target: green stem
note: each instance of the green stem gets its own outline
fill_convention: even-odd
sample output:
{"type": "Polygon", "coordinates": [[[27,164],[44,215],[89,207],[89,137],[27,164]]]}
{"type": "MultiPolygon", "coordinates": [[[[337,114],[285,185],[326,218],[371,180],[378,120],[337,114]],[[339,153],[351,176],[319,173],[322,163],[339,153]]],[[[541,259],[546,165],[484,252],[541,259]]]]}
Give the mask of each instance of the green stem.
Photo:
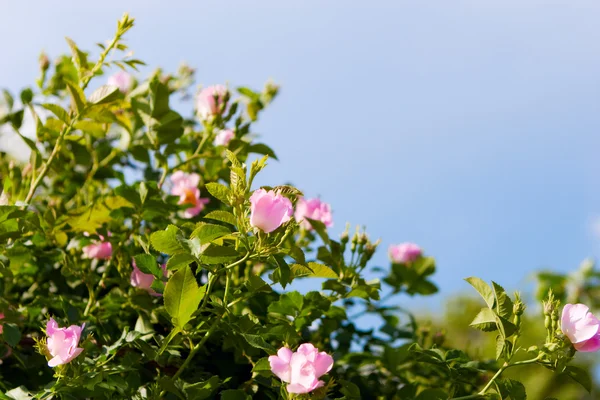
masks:
{"type": "Polygon", "coordinates": [[[482,390],[476,394],[465,396],[453,398],[450,400],[460,400],[475,399],[482,398],[491,387],[495,381],[495,380],[499,378],[503,372],[509,368],[522,365],[533,364],[539,361],[541,356],[541,355],[533,359],[516,362],[511,364],[505,363],[496,373],[490,380],[482,390]]]}
{"type": "Polygon", "coordinates": [[[52,163],[58,154],[62,145],[65,136],[70,133],[73,128],[74,124],[79,120],[79,115],[76,115],[72,120],[70,124],[68,125],[61,131],[53,149],[49,157],[44,164],[38,176],[33,180],[31,185],[27,196],[25,199],[25,203],[29,203],[33,197],[37,188],[46,175],[49,170],[52,163]]]}
{"type": "Polygon", "coordinates": [[[90,72],[87,76],[83,77],[82,82],[82,87],[81,85],[82,90],[85,90],[91,80],[101,69],[108,54],[118,43],[120,39],[125,32],[120,29],[118,29],[113,39],[104,50],[100,55],[98,60],[90,72]]]}
{"type": "MultiPolygon", "coordinates": [[[[195,355],[204,345],[208,339],[215,331],[223,315],[220,315],[217,319],[209,329],[205,335],[199,343],[192,348],[188,356],[184,362],[172,378],[174,382],[182,373],[190,363],[195,355]]],[[[160,395],[161,399],[165,394],[164,390],[160,395]]],[[[192,343],[190,340],[190,346],[192,343]]]]}
{"type": "Polygon", "coordinates": [[[112,260],[109,260],[101,277],[101,279],[97,286],[95,290],[90,292],[90,297],[87,304],[85,311],[84,309],[83,317],[87,317],[93,308],[94,306],[95,299],[97,299],[100,292],[105,286],[105,281],[107,278],[110,269],[112,265],[112,260]]]}

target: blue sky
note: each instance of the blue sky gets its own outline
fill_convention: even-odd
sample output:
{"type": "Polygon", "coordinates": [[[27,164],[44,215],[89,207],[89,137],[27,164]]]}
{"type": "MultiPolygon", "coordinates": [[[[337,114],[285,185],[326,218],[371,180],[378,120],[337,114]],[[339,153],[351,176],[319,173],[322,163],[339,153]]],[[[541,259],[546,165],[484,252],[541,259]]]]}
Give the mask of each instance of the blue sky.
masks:
{"type": "Polygon", "coordinates": [[[90,2],[64,1],[56,2],[0,2],[0,85],[15,90],[37,78],[37,57],[42,48],[52,57],[68,50],[63,36],[71,36],[82,48],[94,50],[94,43],[110,38],[117,18],[127,10],[138,20],[127,40],[137,57],[173,72],[182,60],[197,68],[198,82],[206,85],[223,82],[260,88],[269,77],[282,86],[281,94],[255,129],[276,150],[281,162],[272,161],[258,181],[259,185],[292,182],[311,196],[319,196],[333,205],[335,221],[334,234],[342,231],[346,221],[366,225],[372,236],[384,240],[375,264],[387,265],[386,249],[392,242],[415,241],[439,260],[435,280],[442,292],[432,299],[411,301],[435,310],[445,296],[468,288],[461,278],[473,275],[495,280],[511,289],[531,289],[532,283],[526,279],[535,270],[544,267],[565,271],[576,267],[583,258],[600,253],[599,238],[593,228],[600,214],[597,153],[600,148],[600,4],[596,1],[509,0],[469,1],[251,1],[114,1],[90,2]]]}

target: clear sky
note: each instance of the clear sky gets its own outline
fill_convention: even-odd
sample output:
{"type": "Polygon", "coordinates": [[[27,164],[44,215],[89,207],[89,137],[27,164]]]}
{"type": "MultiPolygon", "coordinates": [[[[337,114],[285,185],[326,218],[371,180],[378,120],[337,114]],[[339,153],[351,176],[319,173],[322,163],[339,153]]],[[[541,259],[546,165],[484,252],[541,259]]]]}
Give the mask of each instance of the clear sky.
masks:
{"type": "Polygon", "coordinates": [[[0,86],[15,90],[37,78],[39,50],[43,49],[52,57],[69,50],[62,37],[71,36],[83,49],[94,50],[94,43],[109,39],[122,12],[129,11],[138,21],[128,40],[137,57],[173,72],[182,60],[197,68],[199,84],[227,83],[260,88],[269,77],[282,86],[281,94],[255,129],[276,150],[281,162],[272,161],[257,183],[276,184],[291,181],[309,196],[319,196],[333,205],[336,234],[342,231],[346,221],[367,225],[369,233],[384,240],[375,262],[387,266],[386,248],[393,242],[414,241],[438,259],[438,272],[434,279],[442,294],[421,304],[433,309],[445,296],[468,288],[461,278],[473,275],[496,280],[510,289],[530,289],[529,273],[542,267],[565,270],[576,267],[583,258],[600,253],[600,237],[594,230],[600,215],[600,193],[597,155],[600,148],[600,4],[597,0],[347,1],[157,1],[0,1],[0,86]]]}

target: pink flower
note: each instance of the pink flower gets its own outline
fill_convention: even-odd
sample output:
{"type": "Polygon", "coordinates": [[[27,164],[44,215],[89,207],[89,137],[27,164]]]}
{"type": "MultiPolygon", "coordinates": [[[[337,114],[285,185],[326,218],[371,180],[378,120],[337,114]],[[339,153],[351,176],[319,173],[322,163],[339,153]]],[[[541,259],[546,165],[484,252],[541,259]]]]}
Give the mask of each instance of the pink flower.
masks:
{"type": "Polygon", "coordinates": [[[195,173],[185,173],[181,171],[176,171],[171,177],[171,181],[173,185],[171,191],[171,195],[180,196],[179,205],[187,204],[192,205],[184,211],[184,218],[191,218],[199,214],[203,210],[205,205],[210,201],[206,198],[200,198],[200,191],[198,187],[200,180],[200,176],[195,173]]]}
{"type": "MultiPolygon", "coordinates": [[[[132,286],[141,289],[145,290],[153,296],[162,296],[161,294],[153,290],[151,286],[155,279],[154,275],[150,274],[146,274],[139,269],[134,261],[132,262],[133,268],[130,278],[130,282],[132,286]]],[[[162,263],[161,268],[163,269],[163,273],[166,278],[167,272],[166,265],[162,263]]]]}
{"type": "MultiPolygon", "coordinates": [[[[93,243],[82,248],[84,254],[84,258],[106,259],[110,259],[112,256],[112,246],[110,242],[103,240],[105,239],[102,235],[98,235],[101,241],[96,243],[93,243]]],[[[85,236],[89,236],[90,234],[84,233],[85,236]]]]}
{"type": "Polygon", "coordinates": [[[121,92],[125,93],[128,92],[132,85],[133,81],[132,76],[128,73],[124,71],[120,70],[113,75],[108,78],[107,84],[113,86],[117,86],[121,92]]]}
{"type": "Polygon", "coordinates": [[[305,200],[304,198],[299,198],[296,206],[295,219],[299,222],[301,227],[307,230],[312,230],[312,225],[304,218],[308,218],[322,222],[326,227],[330,227],[333,225],[331,209],[330,205],[328,203],[322,202],[317,198],[305,200]]]}
{"type": "Polygon", "coordinates": [[[279,193],[275,193],[273,190],[267,191],[263,189],[258,189],[250,196],[251,210],[250,224],[254,227],[257,227],[266,233],[270,233],[286,222],[289,221],[293,213],[293,207],[291,201],[279,193]]]}
{"type": "Polygon", "coordinates": [[[235,133],[231,130],[230,129],[226,129],[224,130],[220,130],[217,134],[214,141],[214,145],[217,146],[227,146],[231,140],[235,137],[235,133]]]}
{"type": "Polygon", "coordinates": [[[51,367],[68,363],[78,356],[84,349],[77,347],[79,343],[81,334],[85,326],[85,323],[81,326],[72,325],[67,328],[60,328],[55,320],[52,317],[47,323],[46,327],[47,341],[47,348],[53,358],[49,360],[48,365],[51,367]]]}
{"type": "MultiPolygon", "coordinates": [[[[4,313],[0,313],[0,320],[4,319],[5,317],[4,313]]],[[[0,323],[0,334],[4,333],[3,332],[3,327],[0,323]]]]}
{"type": "Polygon", "coordinates": [[[389,256],[391,260],[395,263],[402,264],[415,261],[422,255],[422,251],[420,247],[413,243],[401,243],[403,244],[394,245],[390,246],[389,251],[389,256]]]}
{"type": "Polygon", "coordinates": [[[308,393],[324,385],[324,382],[318,379],[331,370],[334,362],[332,357],[324,352],[319,352],[311,343],[306,343],[299,346],[297,352],[292,352],[289,348],[283,347],[279,349],[276,356],[270,356],[269,360],[272,372],[284,382],[288,383],[287,388],[287,392],[298,394],[308,393]]]}
{"type": "Polygon", "coordinates": [[[204,120],[219,114],[225,100],[225,96],[228,91],[226,87],[222,85],[215,85],[207,87],[200,92],[197,97],[196,102],[197,111],[200,117],[204,120]]]}
{"type": "Polygon", "coordinates": [[[592,352],[600,350],[600,321],[589,311],[589,307],[583,304],[566,304],[563,309],[561,319],[561,330],[570,340],[576,350],[583,352],[592,352]]]}

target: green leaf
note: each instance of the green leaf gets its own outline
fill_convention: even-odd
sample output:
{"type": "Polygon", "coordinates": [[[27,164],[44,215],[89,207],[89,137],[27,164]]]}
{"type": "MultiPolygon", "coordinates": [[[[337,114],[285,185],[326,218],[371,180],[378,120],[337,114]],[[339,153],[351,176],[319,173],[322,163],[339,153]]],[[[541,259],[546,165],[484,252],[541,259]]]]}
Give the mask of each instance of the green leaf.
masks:
{"type": "Polygon", "coordinates": [[[205,216],[206,219],[210,219],[227,223],[235,226],[237,222],[236,217],[231,213],[227,211],[220,210],[216,210],[209,213],[205,216]]]}
{"type": "Polygon", "coordinates": [[[71,84],[70,82],[66,82],[67,88],[69,92],[71,99],[72,104],[72,108],[78,112],[76,113],[82,113],[86,106],[86,100],[85,95],[80,87],[76,85],[71,84]]]}
{"type": "Polygon", "coordinates": [[[494,295],[496,307],[496,311],[498,315],[506,319],[511,319],[513,312],[513,304],[509,296],[505,292],[504,288],[496,283],[492,281],[494,295]]]}
{"type": "Polygon", "coordinates": [[[171,256],[167,261],[167,270],[176,270],[182,267],[188,266],[190,264],[195,261],[194,257],[188,253],[178,253],[171,256]]]}
{"type": "Polygon", "coordinates": [[[325,244],[329,244],[330,240],[328,235],[326,226],[320,221],[311,219],[309,218],[305,218],[311,225],[313,228],[321,238],[325,244]]]}
{"type": "Polygon", "coordinates": [[[299,264],[291,264],[291,272],[293,277],[304,277],[327,278],[338,278],[338,275],[330,268],[326,265],[314,262],[309,262],[307,266],[299,264]]]}
{"type": "Polygon", "coordinates": [[[590,376],[588,372],[578,367],[572,366],[566,366],[565,373],[582,386],[586,390],[591,393],[592,386],[592,382],[590,376]]]}
{"type": "Polygon", "coordinates": [[[91,94],[89,98],[89,102],[96,105],[104,104],[112,102],[116,100],[121,96],[121,92],[117,86],[107,85],[103,85],[97,89],[91,94]]]}
{"type": "Polygon", "coordinates": [[[66,40],[71,50],[73,61],[79,71],[80,78],[83,71],[87,70],[87,58],[86,54],[81,51],[77,46],[73,40],[67,37],[66,36],[66,40]]]}
{"type": "Polygon", "coordinates": [[[449,398],[448,394],[444,391],[440,389],[431,389],[431,388],[423,391],[417,396],[415,400],[446,400],[449,398]]]}
{"type": "Polygon", "coordinates": [[[273,313],[284,315],[294,316],[302,310],[304,303],[304,297],[300,293],[296,291],[292,291],[281,295],[278,301],[271,303],[268,307],[268,312],[273,313]]]}
{"type": "Polygon", "coordinates": [[[204,295],[206,286],[198,287],[195,277],[190,267],[186,266],[175,273],[169,280],[164,291],[164,299],[165,309],[171,317],[175,327],[182,329],[190,320],[192,315],[197,309],[204,295]]]}
{"type": "Polygon", "coordinates": [[[490,309],[494,307],[494,294],[492,290],[488,284],[479,278],[475,277],[470,277],[465,279],[481,296],[483,298],[490,309]]]}
{"type": "Polygon", "coordinates": [[[52,103],[42,103],[41,106],[51,112],[60,120],[68,124],[71,120],[67,111],[60,106],[60,105],[52,103]]]}
{"type": "Polygon", "coordinates": [[[496,322],[497,315],[494,312],[494,311],[488,308],[482,308],[481,310],[470,324],[470,326],[480,330],[488,332],[498,330],[496,322]]]}
{"type": "Polygon", "coordinates": [[[8,111],[12,111],[12,109],[14,105],[14,99],[10,92],[5,89],[2,90],[2,91],[4,98],[5,101],[8,107],[8,111]]]}
{"type": "Polygon", "coordinates": [[[178,239],[178,236],[181,235],[181,231],[177,227],[173,225],[169,225],[164,231],[159,231],[152,233],[150,240],[153,247],[158,251],[165,254],[173,254],[181,252],[184,248],[183,247],[178,239]]]}
{"type": "Polygon", "coordinates": [[[339,380],[340,392],[344,395],[346,400],[361,400],[362,398],[360,391],[357,385],[349,381],[343,380],[339,380]]]}
{"type": "Polygon", "coordinates": [[[142,272],[147,274],[151,274],[157,277],[161,277],[162,279],[163,274],[163,270],[159,266],[156,259],[153,255],[149,254],[140,254],[133,257],[137,266],[142,272]]]}
{"type": "Polygon", "coordinates": [[[21,337],[21,333],[17,327],[17,326],[11,323],[3,324],[3,338],[11,347],[15,347],[20,341],[21,337]]]}
{"type": "Polygon", "coordinates": [[[232,247],[219,246],[212,244],[202,251],[200,258],[201,262],[208,264],[216,264],[225,263],[239,257],[241,254],[232,247]]]}
{"type": "Polygon", "coordinates": [[[497,327],[500,332],[500,334],[506,338],[510,337],[511,335],[517,331],[517,327],[511,322],[504,318],[497,315],[496,316],[496,323],[497,327]]]}
{"type": "Polygon", "coordinates": [[[277,270],[279,273],[279,282],[284,289],[290,283],[293,278],[291,272],[290,267],[282,256],[278,255],[273,256],[275,261],[278,266],[277,270]]]}
{"type": "Polygon", "coordinates": [[[278,350],[264,340],[263,336],[259,335],[241,333],[241,336],[252,346],[266,351],[270,354],[275,354],[278,350]]]}
{"type": "Polygon", "coordinates": [[[520,400],[526,400],[527,398],[526,390],[523,384],[517,380],[511,379],[502,379],[497,381],[497,385],[500,390],[500,393],[503,399],[520,400]]]}
{"type": "Polygon", "coordinates": [[[196,229],[191,233],[191,238],[195,238],[199,239],[200,243],[203,244],[209,243],[214,240],[227,235],[231,233],[229,229],[221,225],[217,225],[205,223],[199,223],[196,229]]]}
{"type": "Polygon", "coordinates": [[[93,121],[83,120],[85,121],[79,121],[74,124],[74,128],[86,133],[90,133],[93,136],[97,138],[101,138],[105,136],[106,132],[104,125],[93,121]]]}
{"type": "Polygon", "coordinates": [[[248,153],[254,153],[259,154],[266,155],[276,160],[277,160],[276,154],[274,152],[270,147],[265,144],[261,143],[257,143],[249,146],[248,147],[248,153]]]}
{"type": "Polygon", "coordinates": [[[506,342],[504,337],[501,335],[497,335],[496,340],[496,360],[499,360],[503,355],[505,347],[506,342]]]}
{"type": "Polygon", "coordinates": [[[211,195],[222,202],[229,205],[231,201],[229,200],[231,193],[230,189],[223,185],[215,182],[211,182],[206,184],[206,188],[211,195]]]}
{"type": "Polygon", "coordinates": [[[229,390],[225,390],[220,393],[221,397],[219,398],[222,400],[247,400],[251,399],[251,396],[246,394],[244,391],[236,389],[227,389],[229,390]]]}
{"type": "Polygon", "coordinates": [[[220,380],[218,376],[214,375],[206,381],[197,382],[192,384],[185,384],[183,389],[186,394],[188,399],[201,400],[212,398],[213,392],[218,388],[220,384],[220,380]]]}

